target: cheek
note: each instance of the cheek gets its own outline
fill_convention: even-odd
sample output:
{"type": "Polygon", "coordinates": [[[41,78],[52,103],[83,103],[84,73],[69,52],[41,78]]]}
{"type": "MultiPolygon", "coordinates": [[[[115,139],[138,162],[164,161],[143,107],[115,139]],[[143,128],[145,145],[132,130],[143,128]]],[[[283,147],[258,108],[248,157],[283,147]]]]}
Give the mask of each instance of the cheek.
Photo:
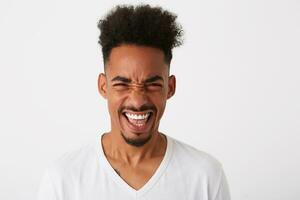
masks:
{"type": "Polygon", "coordinates": [[[160,118],[161,118],[165,110],[165,107],[166,103],[162,103],[160,106],[159,112],[160,118]]]}
{"type": "Polygon", "coordinates": [[[118,110],[120,107],[122,103],[122,98],[116,95],[112,94],[110,94],[107,99],[107,102],[110,115],[112,119],[112,120],[116,120],[118,117],[118,110]]]}
{"type": "Polygon", "coordinates": [[[159,120],[162,116],[164,112],[166,104],[166,96],[165,94],[162,94],[158,95],[153,95],[151,99],[152,103],[156,106],[157,110],[157,116],[159,120]]]}

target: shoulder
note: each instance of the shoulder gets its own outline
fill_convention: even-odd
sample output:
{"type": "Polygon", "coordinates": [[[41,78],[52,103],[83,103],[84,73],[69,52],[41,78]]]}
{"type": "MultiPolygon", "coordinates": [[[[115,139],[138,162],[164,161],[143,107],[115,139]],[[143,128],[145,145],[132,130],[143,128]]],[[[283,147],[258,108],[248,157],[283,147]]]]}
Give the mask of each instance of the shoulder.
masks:
{"type": "Polygon", "coordinates": [[[182,164],[181,168],[188,172],[198,173],[204,176],[207,176],[217,178],[222,172],[222,165],[221,163],[217,158],[210,154],[186,143],[178,140],[169,136],[170,137],[173,144],[173,154],[175,161],[182,164]]]}
{"type": "Polygon", "coordinates": [[[55,159],[47,166],[46,171],[49,175],[55,179],[60,179],[68,177],[73,177],[74,174],[78,174],[84,169],[89,166],[91,166],[91,162],[95,162],[96,157],[96,153],[95,144],[91,142],[91,143],[86,144],[69,151],[65,152],[55,159]]]}
{"type": "Polygon", "coordinates": [[[182,180],[187,187],[191,194],[195,196],[200,196],[204,194],[211,199],[218,199],[229,200],[230,198],[229,191],[225,174],[221,162],[215,157],[208,153],[198,149],[186,143],[173,138],[169,137],[171,140],[173,152],[172,150],[172,161],[173,172],[182,180]]]}
{"type": "Polygon", "coordinates": [[[71,193],[67,195],[73,195],[74,190],[80,182],[85,178],[90,178],[89,174],[95,166],[96,154],[95,144],[91,142],[64,153],[55,159],[45,168],[44,173],[41,179],[38,194],[39,199],[57,199],[57,197],[61,197],[67,194],[67,191],[71,193]]]}

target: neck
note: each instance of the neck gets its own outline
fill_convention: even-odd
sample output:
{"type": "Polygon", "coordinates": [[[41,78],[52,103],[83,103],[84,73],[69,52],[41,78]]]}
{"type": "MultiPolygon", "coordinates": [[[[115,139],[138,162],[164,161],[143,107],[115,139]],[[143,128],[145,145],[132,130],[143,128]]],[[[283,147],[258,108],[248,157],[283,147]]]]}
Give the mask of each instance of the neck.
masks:
{"type": "Polygon", "coordinates": [[[151,159],[151,158],[164,155],[167,143],[165,136],[161,133],[157,132],[154,133],[149,141],[145,144],[143,146],[137,147],[127,144],[119,132],[108,132],[103,135],[102,139],[102,143],[105,154],[108,157],[115,160],[120,160],[126,164],[130,165],[135,166],[142,162],[144,160],[151,159]]]}

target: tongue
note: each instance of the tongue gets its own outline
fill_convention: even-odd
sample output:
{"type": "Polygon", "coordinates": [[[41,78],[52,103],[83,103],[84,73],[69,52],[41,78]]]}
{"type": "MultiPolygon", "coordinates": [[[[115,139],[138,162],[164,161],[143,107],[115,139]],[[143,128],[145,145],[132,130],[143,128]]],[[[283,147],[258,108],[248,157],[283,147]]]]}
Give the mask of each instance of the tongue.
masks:
{"type": "Polygon", "coordinates": [[[146,124],[147,120],[148,119],[132,119],[128,118],[129,122],[134,125],[137,126],[142,126],[146,124]]]}

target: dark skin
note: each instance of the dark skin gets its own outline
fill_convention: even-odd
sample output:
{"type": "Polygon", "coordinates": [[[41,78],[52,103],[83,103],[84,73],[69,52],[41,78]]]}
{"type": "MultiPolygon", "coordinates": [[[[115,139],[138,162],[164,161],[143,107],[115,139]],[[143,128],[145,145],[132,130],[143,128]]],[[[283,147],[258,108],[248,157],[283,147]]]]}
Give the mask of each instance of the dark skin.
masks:
{"type": "Polygon", "coordinates": [[[167,142],[165,136],[158,131],[160,120],[164,112],[167,100],[173,96],[175,92],[176,80],[174,75],[169,76],[169,70],[168,65],[164,59],[164,53],[160,49],[151,47],[135,45],[123,45],[113,48],[105,67],[105,73],[100,74],[98,80],[98,88],[101,95],[107,100],[111,123],[111,131],[103,135],[101,143],[106,156],[111,165],[127,184],[137,190],[144,186],[153,175],[163,159],[166,149],[167,142]],[[148,121],[146,127],[140,130],[132,129],[129,125],[125,112],[133,114],[140,114],[151,113],[148,121]]]}

